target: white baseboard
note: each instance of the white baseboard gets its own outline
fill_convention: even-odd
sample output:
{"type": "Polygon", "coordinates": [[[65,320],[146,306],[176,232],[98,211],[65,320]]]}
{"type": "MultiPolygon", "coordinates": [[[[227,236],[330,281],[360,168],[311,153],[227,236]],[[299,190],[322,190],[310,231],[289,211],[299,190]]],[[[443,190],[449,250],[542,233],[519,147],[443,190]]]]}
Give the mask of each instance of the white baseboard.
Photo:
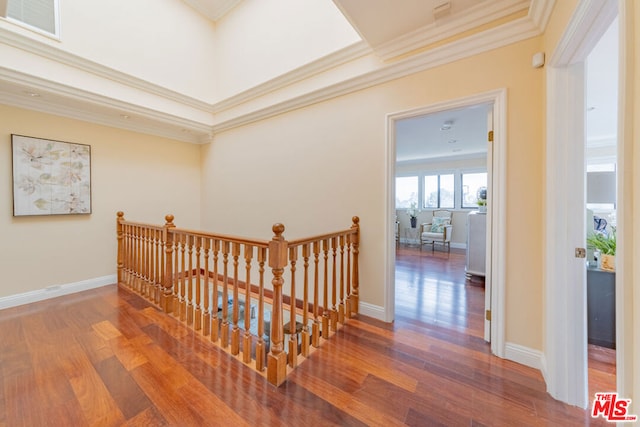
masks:
{"type": "Polygon", "coordinates": [[[43,289],[8,296],[0,298],[0,309],[8,308],[36,302],[69,294],[96,288],[116,283],[117,276],[114,274],[67,284],[49,286],[43,289]]]}
{"type": "Polygon", "coordinates": [[[385,321],[385,311],[383,307],[378,306],[374,305],[364,302],[359,302],[359,305],[358,309],[359,313],[365,316],[374,318],[378,320],[385,321]]]}
{"type": "Polygon", "coordinates": [[[543,365],[543,352],[516,344],[510,343],[505,344],[505,359],[513,361],[542,371],[543,365]]]}

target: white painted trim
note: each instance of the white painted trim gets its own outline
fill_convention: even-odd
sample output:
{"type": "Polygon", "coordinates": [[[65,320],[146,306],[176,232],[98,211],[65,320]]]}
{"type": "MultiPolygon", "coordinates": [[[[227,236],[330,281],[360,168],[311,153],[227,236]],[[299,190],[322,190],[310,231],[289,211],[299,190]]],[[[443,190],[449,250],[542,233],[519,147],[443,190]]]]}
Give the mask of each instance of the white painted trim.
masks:
{"type": "Polygon", "coordinates": [[[384,308],[379,306],[360,301],[359,304],[359,314],[379,320],[385,321],[384,314],[384,308]]]}
{"type": "MultiPolygon", "coordinates": [[[[374,47],[375,53],[382,59],[386,61],[401,55],[448,38],[484,25],[511,14],[528,9],[531,0],[495,0],[487,4],[479,4],[464,12],[464,16],[459,16],[454,20],[446,21],[446,18],[415,30],[409,33],[374,47]]],[[[548,0],[535,0],[544,2],[548,0]]]]}
{"type": "Polygon", "coordinates": [[[387,206],[385,220],[387,224],[385,238],[387,243],[385,253],[386,258],[384,275],[385,281],[385,322],[393,321],[395,308],[395,244],[394,237],[395,199],[394,194],[395,172],[395,123],[399,120],[447,110],[456,109],[482,104],[493,103],[494,117],[494,160],[491,206],[488,210],[487,217],[491,224],[491,242],[492,246],[491,269],[486,279],[492,286],[492,301],[491,348],[493,353],[499,357],[505,357],[505,331],[506,245],[506,189],[507,115],[507,89],[499,89],[493,91],[401,112],[388,114],[386,122],[387,132],[387,151],[386,155],[387,169],[385,192],[387,206]]]}
{"type": "Polygon", "coordinates": [[[231,0],[209,1],[208,2],[200,0],[182,0],[199,13],[206,17],[212,21],[215,22],[219,20],[244,0],[231,0]]]}
{"type": "Polygon", "coordinates": [[[375,70],[347,80],[320,88],[309,92],[236,117],[213,125],[214,133],[228,130],[327,100],[381,84],[396,79],[471,56],[521,41],[539,35],[540,31],[536,28],[528,18],[521,18],[510,22],[499,27],[491,29],[476,35],[471,39],[464,39],[412,56],[408,58],[379,68],[375,70]]]}
{"type": "Polygon", "coordinates": [[[516,344],[507,342],[505,346],[505,359],[510,360],[535,369],[543,371],[543,353],[540,351],[516,344]]]}
{"type": "Polygon", "coordinates": [[[350,62],[367,55],[371,54],[372,50],[365,42],[361,41],[353,44],[312,62],[295,69],[216,103],[211,106],[211,111],[217,113],[240,105],[244,103],[281,89],[350,62]]]}
{"type": "Polygon", "coordinates": [[[547,80],[546,202],[544,294],[545,368],[544,373],[548,391],[554,398],[586,409],[589,401],[588,395],[585,268],[584,260],[573,257],[574,248],[584,246],[586,229],[585,225],[584,192],[577,192],[576,188],[584,188],[584,91],[584,61],[617,13],[617,3],[612,1],[584,0],[579,3],[547,67],[547,80]]]}
{"type": "MultiPolygon", "coordinates": [[[[230,109],[266,96],[267,107],[237,113],[233,118],[217,123],[212,116],[212,125],[203,131],[200,124],[190,123],[181,117],[173,116],[157,118],[152,116],[153,110],[126,103],[116,103],[73,88],[61,89],[60,95],[91,102],[104,102],[108,108],[122,108],[124,113],[130,109],[149,116],[151,120],[169,120],[162,122],[195,132],[198,137],[176,136],[174,132],[165,136],[196,143],[208,141],[208,134],[227,130],[376,85],[437,66],[504,46],[539,35],[541,31],[529,17],[524,17],[474,35],[472,38],[459,40],[387,65],[383,65],[359,76],[302,93],[297,96],[290,96],[284,101],[270,103],[268,95],[293,84],[366,55],[370,48],[362,43],[358,43],[221,102],[212,104],[187,96],[85,59],[43,42],[9,30],[0,26],[0,38],[5,44],[48,59],[71,66],[117,83],[158,96],[207,113],[214,113],[230,109]]],[[[63,114],[83,120],[148,133],[155,127],[113,121],[105,122],[105,117],[89,114],[85,111],[71,111],[67,109],[63,114]]],[[[33,89],[46,89],[56,94],[57,88],[53,82],[44,83],[33,80],[33,89]]],[[[27,106],[27,99],[21,107],[36,109],[40,98],[27,106]]]]}
{"type": "Polygon", "coordinates": [[[36,302],[48,299],[92,289],[108,285],[115,284],[117,279],[115,274],[104,276],[72,283],[60,285],[53,285],[46,288],[8,296],[0,298],[0,310],[8,308],[36,302]]]}

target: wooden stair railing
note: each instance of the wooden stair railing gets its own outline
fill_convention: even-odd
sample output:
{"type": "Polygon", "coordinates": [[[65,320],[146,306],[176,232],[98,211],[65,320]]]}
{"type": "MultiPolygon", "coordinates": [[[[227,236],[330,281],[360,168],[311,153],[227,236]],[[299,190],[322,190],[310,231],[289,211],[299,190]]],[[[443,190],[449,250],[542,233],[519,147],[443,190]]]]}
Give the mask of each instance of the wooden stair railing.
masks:
{"type": "Polygon", "coordinates": [[[283,235],[285,228],[282,224],[275,224],[272,229],[274,234],[271,240],[254,239],[176,228],[173,215],[167,215],[163,226],[126,221],[122,212],[117,213],[118,265],[118,284],[144,297],[166,313],[170,314],[267,378],[270,383],[278,386],[284,382],[288,373],[308,357],[310,353],[328,339],[358,311],[359,293],[358,257],[359,253],[359,217],[353,217],[350,229],[287,242],[283,235]],[[270,275],[265,268],[265,262],[271,270],[270,275]],[[257,283],[251,280],[257,276],[257,283]]]}

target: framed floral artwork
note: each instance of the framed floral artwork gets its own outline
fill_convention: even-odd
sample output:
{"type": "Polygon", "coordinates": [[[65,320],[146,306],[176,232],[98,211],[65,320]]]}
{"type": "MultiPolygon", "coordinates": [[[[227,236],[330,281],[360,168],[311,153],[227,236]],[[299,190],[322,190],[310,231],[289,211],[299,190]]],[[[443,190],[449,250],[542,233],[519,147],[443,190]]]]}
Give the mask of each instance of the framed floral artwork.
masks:
{"type": "Polygon", "coordinates": [[[13,134],[12,139],[13,194],[13,216],[24,216],[74,214],[91,214],[91,150],[89,145],[64,142],[18,135],[13,134]]]}

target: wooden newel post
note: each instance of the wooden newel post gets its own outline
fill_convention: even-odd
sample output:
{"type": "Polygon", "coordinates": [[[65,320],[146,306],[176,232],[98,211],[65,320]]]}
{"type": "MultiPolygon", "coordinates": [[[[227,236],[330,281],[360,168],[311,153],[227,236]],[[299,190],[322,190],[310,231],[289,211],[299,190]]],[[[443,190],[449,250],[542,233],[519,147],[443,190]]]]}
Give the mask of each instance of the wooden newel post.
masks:
{"type": "Polygon", "coordinates": [[[284,268],[288,263],[287,257],[288,243],[282,235],[285,229],[284,225],[280,224],[275,224],[272,229],[275,235],[269,243],[269,265],[272,269],[273,275],[272,283],[273,287],[273,302],[271,320],[271,349],[267,359],[267,379],[273,385],[278,386],[284,382],[286,377],[287,359],[283,344],[284,337],[283,324],[283,294],[282,288],[284,281],[283,276],[284,268]]]}
{"type": "Polygon", "coordinates": [[[358,262],[359,246],[360,228],[359,223],[360,219],[357,215],[352,218],[352,228],[356,232],[352,235],[353,253],[353,259],[352,290],[352,296],[350,300],[351,304],[350,309],[352,313],[358,313],[359,307],[359,271],[358,262]]]}
{"type": "Polygon", "coordinates": [[[170,214],[165,216],[166,224],[165,222],[163,233],[163,238],[165,254],[165,268],[163,282],[163,292],[160,299],[160,306],[165,313],[171,313],[174,305],[173,294],[173,233],[170,232],[170,228],[176,228],[173,222],[174,216],[170,214]]]}
{"type": "Polygon", "coordinates": [[[124,282],[123,278],[124,260],[124,241],[123,243],[124,235],[124,227],[122,223],[124,220],[124,213],[120,210],[117,214],[117,281],[118,285],[124,282]]]}

